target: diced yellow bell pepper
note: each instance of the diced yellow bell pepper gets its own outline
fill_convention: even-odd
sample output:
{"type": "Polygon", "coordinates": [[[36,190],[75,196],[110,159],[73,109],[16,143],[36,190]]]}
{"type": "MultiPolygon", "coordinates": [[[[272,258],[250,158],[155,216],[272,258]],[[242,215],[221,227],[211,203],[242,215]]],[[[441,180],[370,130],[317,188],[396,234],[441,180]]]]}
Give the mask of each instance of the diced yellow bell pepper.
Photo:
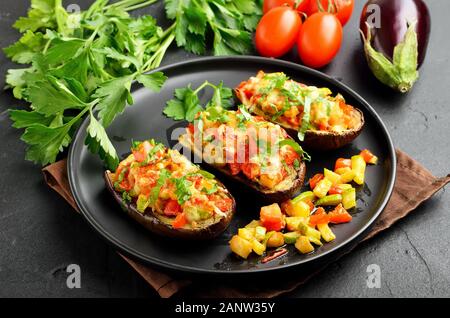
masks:
{"type": "Polygon", "coordinates": [[[253,250],[256,254],[261,256],[265,251],[266,250],[266,246],[255,239],[252,242],[252,248],[253,250]]]}
{"type": "Polygon", "coordinates": [[[341,177],[340,175],[328,169],[324,168],[324,178],[327,179],[332,182],[333,185],[336,184],[340,183],[341,177]]]}
{"type": "Polygon", "coordinates": [[[308,217],[310,214],[310,206],[304,201],[298,201],[294,203],[293,201],[291,204],[291,216],[298,217],[308,217]]]}
{"type": "Polygon", "coordinates": [[[285,218],[286,224],[286,229],[289,231],[295,231],[298,229],[300,222],[302,222],[306,224],[309,222],[309,218],[299,217],[287,217],[285,218]]]}
{"type": "Polygon", "coordinates": [[[317,224],[317,227],[320,232],[322,237],[326,242],[330,242],[334,240],[336,237],[335,235],[327,224],[326,223],[324,224],[317,224]]]}
{"type": "Polygon", "coordinates": [[[344,191],[342,195],[342,201],[343,207],[347,210],[352,208],[356,206],[356,192],[355,188],[351,188],[349,189],[344,191]]]}
{"type": "Polygon", "coordinates": [[[260,220],[252,220],[250,223],[245,226],[245,228],[256,228],[257,226],[261,226],[261,224],[260,220]]]}
{"type": "Polygon", "coordinates": [[[229,241],[231,251],[233,252],[239,256],[245,259],[247,259],[248,256],[252,251],[253,246],[251,242],[248,241],[237,235],[234,235],[230,241],[230,243],[229,241]]]}
{"type": "Polygon", "coordinates": [[[266,232],[266,228],[261,226],[257,226],[255,229],[255,239],[259,241],[260,242],[264,240],[266,232]]]}
{"type": "Polygon", "coordinates": [[[337,187],[343,191],[347,190],[352,188],[352,185],[347,183],[343,183],[345,184],[339,184],[335,186],[337,187]]]}
{"type": "Polygon", "coordinates": [[[313,246],[310,242],[307,236],[300,236],[297,240],[295,244],[295,246],[299,252],[303,254],[307,254],[312,252],[314,251],[314,247],[313,246]]]}
{"type": "Polygon", "coordinates": [[[353,179],[354,182],[360,185],[364,184],[364,177],[366,165],[366,163],[362,156],[358,155],[356,155],[351,157],[352,166],[352,170],[356,173],[353,179]]]}
{"type": "Polygon", "coordinates": [[[326,196],[326,195],[332,186],[333,185],[332,181],[329,180],[325,178],[318,182],[313,191],[315,195],[319,198],[326,196]]]}
{"type": "Polygon", "coordinates": [[[238,236],[240,236],[242,238],[251,242],[254,238],[255,240],[255,228],[239,228],[238,231],[238,236]]]}
{"type": "Polygon", "coordinates": [[[341,175],[350,171],[351,171],[353,170],[349,167],[341,167],[343,168],[339,168],[334,171],[336,173],[340,175],[341,175]]]}
{"type": "Polygon", "coordinates": [[[348,171],[340,175],[340,183],[343,184],[347,184],[354,180],[355,175],[355,171],[351,170],[348,171]]]}
{"type": "Polygon", "coordinates": [[[307,223],[300,222],[298,229],[299,232],[303,235],[307,236],[310,240],[312,242],[317,245],[320,245],[321,247],[322,243],[320,241],[321,237],[321,233],[308,225],[307,223]]]}
{"type": "Polygon", "coordinates": [[[284,237],[282,233],[280,232],[274,232],[269,238],[267,241],[266,246],[269,247],[275,248],[284,245],[284,237]]]}

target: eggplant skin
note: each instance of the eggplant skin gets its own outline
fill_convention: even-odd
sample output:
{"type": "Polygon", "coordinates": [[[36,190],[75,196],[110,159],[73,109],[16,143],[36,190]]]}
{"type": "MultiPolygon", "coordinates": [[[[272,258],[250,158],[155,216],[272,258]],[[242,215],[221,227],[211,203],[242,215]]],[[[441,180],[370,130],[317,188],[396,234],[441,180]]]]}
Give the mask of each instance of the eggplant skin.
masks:
{"type": "Polygon", "coordinates": [[[226,217],[222,218],[217,222],[205,228],[191,229],[182,228],[178,229],[173,228],[171,224],[167,224],[157,217],[156,213],[146,211],[145,215],[139,212],[134,202],[126,203],[123,202],[121,193],[116,192],[108,175],[109,171],[105,171],[104,176],[106,187],[113,197],[128,215],[130,217],[139,223],[151,232],[161,236],[172,238],[190,240],[210,240],[222,234],[228,227],[234,215],[236,208],[235,199],[228,193],[233,202],[231,211],[228,212],[226,217]]]}
{"type": "MultiPolygon", "coordinates": [[[[350,143],[359,136],[365,124],[364,119],[363,113],[358,109],[354,108],[356,116],[360,117],[359,118],[359,125],[352,129],[341,132],[306,130],[304,141],[302,143],[305,147],[307,149],[318,151],[328,151],[335,150],[344,146],[350,143]]],[[[296,138],[298,133],[295,129],[284,127],[281,125],[293,138],[296,138]]]]}
{"type": "MultiPolygon", "coordinates": [[[[297,176],[292,185],[288,189],[280,191],[276,191],[262,188],[257,184],[251,181],[245,177],[239,174],[237,175],[232,175],[228,169],[220,167],[203,162],[203,165],[207,166],[211,170],[218,173],[225,178],[232,182],[236,182],[245,186],[245,188],[257,195],[266,203],[281,203],[292,198],[296,192],[300,190],[304,183],[306,172],[306,164],[302,161],[297,172],[297,176]]],[[[191,144],[186,141],[186,134],[180,136],[179,141],[182,145],[191,151],[193,155],[201,157],[201,154],[192,149],[191,144]]]]}

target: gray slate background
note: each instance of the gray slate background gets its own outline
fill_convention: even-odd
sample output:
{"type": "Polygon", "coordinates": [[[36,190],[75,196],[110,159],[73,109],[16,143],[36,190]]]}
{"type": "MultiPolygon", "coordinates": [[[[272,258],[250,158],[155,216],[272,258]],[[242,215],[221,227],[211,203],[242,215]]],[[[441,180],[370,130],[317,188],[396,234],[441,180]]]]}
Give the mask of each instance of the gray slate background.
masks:
{"type": "MultiPolygon", "coordinates": [[[[45,186],[39,167],[23,160],[25,147],[19,139],[21,132],[12,128],[6,110],[19,104],[9,91],[0,91],[0,297],[156,297],[156,293],[77,215],[67,203],[45,186]],[[82,288],[70,290],[66,286],[66,266],[72,263],[80,264],[82,272],[82,288]]],[[[450,296],[450,230],[450,189],[446,188],[420,207],[411,215],[369,242],[363,244],[301,288],[287,296],[304,297],[411,297],[450,296]],[[366,288],[366,269],[369,264],[378,264],[381,268],[382,285],[380,289],[366,288]]],[[[323,71],[343,81],[366,99],[378,111],[391,133],[396,147],[401,148],[426,166],[438,177],[450,172],[450,144],[449,140],[450,106],[450,44],[447,29],[450,0],[427,0],[432,18],[432,32],[426,61],[420,71],[420,79],[411,93],[402,97],[383,87],[372,77],[363,57],[357,27],[363,1],[358,0],[351,20],[345,28],[345,39],[339,54],[330,66],[326,67],[323,71]]],[[[6,47],[20,36],[11,26],[18,17],[24,15],[29,4],[26,0],[3,0],[0,9],[0,47],[6,47]]],[[[182,50],[172,49],[166,57],[163,65],[193,57],[182,50]]],[[[0,52],[0,86],[4,87],[4,74],[14,65],[0,52]]],[[[164,25],[168,25],[164,18],[162,3],[158,3],[145,12],[153,14],[164,25]]],[[[85,8],[91,1],[71,0],[85,8]]]]}

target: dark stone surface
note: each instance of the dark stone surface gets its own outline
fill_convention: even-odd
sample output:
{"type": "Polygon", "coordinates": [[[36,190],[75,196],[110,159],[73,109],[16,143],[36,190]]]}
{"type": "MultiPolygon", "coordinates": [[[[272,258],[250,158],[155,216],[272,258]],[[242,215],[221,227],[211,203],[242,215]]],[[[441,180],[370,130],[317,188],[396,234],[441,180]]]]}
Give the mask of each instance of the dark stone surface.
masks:
{"type": "MultiPolygon", "coordinates": [[[[73,210],[66,202],[45,186],[39,167],[23,160],[25,147],[19,139],[21,132],[11,127],[6,109],[20,105],[8,91],[0,91],[0,159],[0,297],[153,297],[157,295],[73,210]],[[71,263],[79,264],[82,272],[80,289],[67,289],[65,267],[71,263]]],[[[442,191],[405,219],[343,258],[290,296],[307,297],[345,297],[450,296],[450,251],[447,244],[450,240],[449,189],[442,191]],[[369,289],[366,285],[366,267],[371,264],[378,264],[381,269],[381,289],[369,289]]],[[[446,28],[450,3],[446,0],[428,0],[433,26],[427,58],[420,72],[420,79],[411,93],[401,96],[385,88],[372,77],[363,57],[357,27],[362,1],[357,1],[353,18],[345,28],[345,37],[341,51],[332,64],[322,71],[341,80],[363,96],[378,112],[390,130],[396,146],[407,152],[439,176],[449,173],[450,144],[449,140],[450,60],[450,45],[446,28]]],[[[29,2],[24,0],[4,0],[0,9],[0,47],[5,47],[18,38],[18,33],[10,27],[17,17],[25,14],[29,2]]],[[[194,56],[174,48],[167,55],[163,64],[184,60],[194,56]]],[[[15,66],[0,52],[0,86],[4,86],[4,75],[7,69],[15,66]]],[[[165,25],[162,2],[145,11],[154,14],[165,25]]],[[[92,1],[71,1],[85,6],[92,1]]]]}

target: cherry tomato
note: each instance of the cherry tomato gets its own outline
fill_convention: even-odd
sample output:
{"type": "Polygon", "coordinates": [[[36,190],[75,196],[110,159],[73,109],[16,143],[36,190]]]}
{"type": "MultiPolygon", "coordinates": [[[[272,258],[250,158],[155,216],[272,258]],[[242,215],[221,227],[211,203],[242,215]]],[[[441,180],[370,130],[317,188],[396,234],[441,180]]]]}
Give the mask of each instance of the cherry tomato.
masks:
{"type": "Polygon", "coordinates": [[[310,3],[311,0],[302,0],[296,5],[296,1],[294,0],[264,0],[263,9],[263,13],[265,14],[266,13],[273,8],[285,5],[295,9],[300,12],[305,12],[309,9],[310,3]]]}
{"type": "MultiPolygon", "coordinates": [[[[326,12],[330,3],[335,5],[336,12],[334,13],[343,26],[347,23],[351,16],[353,11],[354,5],[354,0],[319,0],[323,8],[326,12]]],[[[305,11],[309,16],[315,13],[320,11],[317,0],[312,0],[309,2],[309,6],[305,11]]]]}
{"type": "Polygon", "coordinates": [[[324,12],[317,12],[310,16],[304,23],[299,32],[298,45],[299,56],[305,65],[315,68],[319,68],[324,66],[331,62],[340,49],[343,33],[341,24],[337,18],[332,14],[324,12]]]}
{"type": "Polygon", "coordinates": [[[274,8],[262,17],[256,29],[255,42],[257,50],[262,56],[271,57],[279,57],[287,53],[294,45],[298,35],[302,23],[298,12],[289,7],[283,6],[274,8]]]}

